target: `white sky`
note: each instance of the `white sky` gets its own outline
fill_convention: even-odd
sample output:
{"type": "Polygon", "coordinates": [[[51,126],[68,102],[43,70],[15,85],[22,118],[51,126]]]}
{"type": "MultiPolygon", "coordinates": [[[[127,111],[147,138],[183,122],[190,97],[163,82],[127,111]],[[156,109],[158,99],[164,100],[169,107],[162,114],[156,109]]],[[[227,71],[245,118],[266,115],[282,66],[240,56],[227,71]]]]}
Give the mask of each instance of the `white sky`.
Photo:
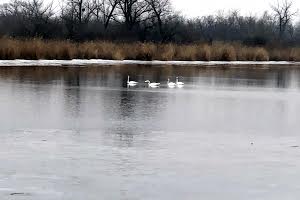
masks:
{"type": "MultiPolygon", "coordinates": [[[[239,10],[241,14],[246,15],[250,14],[257,15],[261,14],[265,11],[270,9],[270,5],[276,3],[278,0],[172,0],[174,5],[175,9],[181,11],[181,13],[189,17],[194,17],[212,14],[216,14],[219,11],[224,11],[235,10],[235,9],[239,10]]],[[[300,0],[294,0],[294,6],[295,10],[300,9],[300,0]]]]}
{"type": "MultiPolygon", "coordinates": [[[[250,14],[257,15],[261,14],[266,10],[270,10],[270,4],[274,3],[278,0],[171,0],[176,11],[180,11],[184,15],[188,17],[194,17],[206,15],[211,14],[216,14],[217,12],[222,10],[225,11],[237,9],[240,10],[241,14],[250,14]]],[[[294,0],[294,5],[296,11],[296,9],[300,10],[300,0],[294,0]]],[[[10,0],[0,0],[0,3],[8,2],[10,0]]],[[[53,1],[51,0],[43,0],[46,1],[53,1]]],[[[53,0],[58,1],[60,0],[53,0]]]]}

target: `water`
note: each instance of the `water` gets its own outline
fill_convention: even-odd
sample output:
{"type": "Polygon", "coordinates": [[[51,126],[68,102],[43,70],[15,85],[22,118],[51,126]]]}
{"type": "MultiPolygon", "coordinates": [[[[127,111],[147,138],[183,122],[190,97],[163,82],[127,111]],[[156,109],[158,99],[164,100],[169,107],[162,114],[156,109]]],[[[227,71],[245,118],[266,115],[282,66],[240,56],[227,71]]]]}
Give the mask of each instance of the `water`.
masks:
{"type": "Polygon", "coordinates": [[[110,67],[65,68],[49,67],[16,67],[0,68],[0,164],[0,199],[60,200],[138,199],[161,200],[204,199],[208,200],[231,199],[259,199],[266,200],[299,199],[300,195],[299,177],[300,157],[299,115],[300,107],[300,69],[292,68],[249,69],[245,68],[220,68],[145,66],[116,66],[110,67]],[[165,86],[168,76],[174,82],[177,75],[186,84],[184,88],[169,89],[165,86]],[[160,89],[148,89],[143,82],[147,79],[163,83],[160,89]],[[126,88],[127,74],[141,83],[137,88],[126,88]]]}

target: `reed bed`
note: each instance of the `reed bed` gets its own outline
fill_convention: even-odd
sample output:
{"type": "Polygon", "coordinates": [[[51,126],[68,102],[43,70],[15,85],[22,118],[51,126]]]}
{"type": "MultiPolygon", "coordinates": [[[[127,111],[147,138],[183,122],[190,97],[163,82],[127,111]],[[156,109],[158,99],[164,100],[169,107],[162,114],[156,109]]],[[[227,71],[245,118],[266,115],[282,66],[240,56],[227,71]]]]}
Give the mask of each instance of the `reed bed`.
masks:
{"type": "Polygon", "coordinates": [[[170,44],[160,44],[135,42],[131,43],[117,43],[105,41],[94,41],[79,43],[68,41],[48,41],[36,38],[34,39],[21,40],[8,38],[0,38],[0,59],[4,60],[21,59],[55,59],[59,60],[80,59],[92,59],[131,60],[161,60],[166,61],[171,60],[194,61],[270,61],[268,60],[277,61],[300,61],[300,48],[282,48],[275,49],[260,47],[252,47],[244,46],[238,43],[228,43],[216,42],[211,45],[205,44],[192,44],[188,45],[170,44]]]}

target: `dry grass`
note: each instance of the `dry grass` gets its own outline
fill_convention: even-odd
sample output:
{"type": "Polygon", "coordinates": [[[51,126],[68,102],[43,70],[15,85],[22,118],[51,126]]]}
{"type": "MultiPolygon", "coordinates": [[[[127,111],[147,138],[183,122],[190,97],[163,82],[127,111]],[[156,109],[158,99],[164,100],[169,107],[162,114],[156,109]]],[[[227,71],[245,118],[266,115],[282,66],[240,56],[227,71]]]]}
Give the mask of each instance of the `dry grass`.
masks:
{"type": "Polygon", "coordinates": [[[243,61],[269,61],[269,54],[266,49],[259,47],[241,47],[239,51],[238,52],[238,60],[243,61]]]}
{"type": "Polygon", "coordinates": [[[238,43],[227,43],[217,42],[211,45],[203,44],[184,45],[168,44],[140,43],[118,43],[103,41],[94,41],[81,43],[77,43],[69,41],[48,41],[37,39],[20,40],[7,38],[0,38],[0,59],[67,59],[105,59],[122,60],[126,59],[137,60],[189,60],[193,61],[197,60],[204,61],[237,61],[267,61],[271,60],[278,61],[282,60],[291,61],[300,61],[300,48],[270,49],[259,47],[251,47],[243,46],[238,43]]]}
{"type": "Polygon", "coordinates": [[[157,60],[162,60],[164,61],[173,60],[177,59],[175,58],[175,54],[176,50],[175,45],[171,44],[167,44],[165,45],[159,45],[158,44],[157,49],[154,59],[157,60]]]}
{"type": "Polygon", "coordinates": [[[291,49],[289,57],[290,62],[291,61],[300,61],[300,48],[294,48],[292,49],[291,49]]]}
{"type": "Polygon", "coordinates": [[[197,53],[197,59],[203,61],[211,61],[211,55],[212,57],[211,53],[212,55],[211,51],[212,51],[210,46],[206,45],[203,45],[199,47],[197,53]]]}

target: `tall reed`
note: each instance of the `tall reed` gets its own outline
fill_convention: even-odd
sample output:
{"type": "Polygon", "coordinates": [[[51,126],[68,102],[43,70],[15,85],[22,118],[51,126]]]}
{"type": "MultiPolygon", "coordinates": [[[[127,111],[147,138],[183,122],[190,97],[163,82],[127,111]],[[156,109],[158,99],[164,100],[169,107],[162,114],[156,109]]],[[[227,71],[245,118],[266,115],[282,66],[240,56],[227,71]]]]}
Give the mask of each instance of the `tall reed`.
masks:
{"type": "Polygon", "coordinates": [[[210,45],[206,44],[160,44],[135,42],[131,43],[120,43],[105,41],[92,41],[80,43],[68,41],[44,40],[38,38],[30,39],[15,39],[4,37],[0,39],[0,59],[58,59],[62,60],[77,59],[88,59],[137,60],[166,60],[205,61],[267,61],[271,60],[278,61],[282,60],[291,61],[300,61],[300,48],[280,48],[276,49],[260,47],[252,47],[244,46],[238,43],[231,43],[217,42],[210,45]]]}

